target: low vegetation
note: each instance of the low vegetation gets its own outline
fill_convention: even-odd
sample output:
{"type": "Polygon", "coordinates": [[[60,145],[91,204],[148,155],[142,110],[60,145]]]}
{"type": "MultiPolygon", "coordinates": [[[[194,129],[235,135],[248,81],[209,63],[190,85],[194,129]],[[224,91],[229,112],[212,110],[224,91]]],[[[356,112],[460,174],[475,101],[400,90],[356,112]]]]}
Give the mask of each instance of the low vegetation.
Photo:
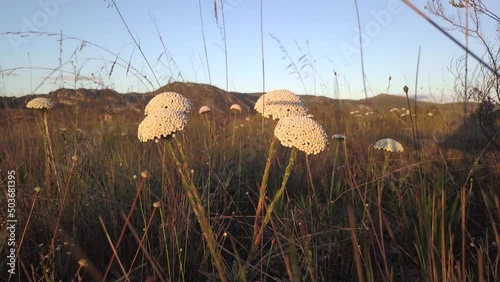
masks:
{"type": "MultiPolygon", "coordinates": [[[[15,170],[17,179],[18,247],[16,280],[25,281],[218,281],[500,281],[500,175],[498,139],[484,138],[471,103],[471,114],[463,117],[461,105],[420,103],[408,109],[406,98],[386,95],[360,101],[335,100],[313,96],[302,97],[313,119],[324,128],[329,140],[322,152],[309,155],[284,146],[278,141],[270,151],[277,122],[253,111],[253,107],[260,94],[229,93],[206,85],[172,83],[157,92],[175,91],[190,99],[194,106],[184,130],[166,140],[139,142],[138,125],[144,118],[144,107],[154,94],[123,96],[112,103],[98,97],[71,105],[57,104],[43,114],[32,109],[20,109],[11,100],[0,112],[0,145],[1,189],[7,191],[6,170],[15,170]],[[404,146],[404,151],[378,150],[373,145],[382,138],[392,138],[404,146]],[[263,207],[258,207],[264,176],[267,182],[263,207]],[[284,184],[286,189],[279,202],[272,200],[284,184]],[[255,233],[259,215],[264,222],[262,233],[255,233]],[[241,111],[229,111],[233,104],[239,104],[241,111]],[[265,215],[272,201],[272,214],[265,215]],[[198,113],[203,105],[210,109],[198,113]],[[114,105],[123,105],[118,112],[114,105]]],[[[6,211],[3,207],[0,212],[2,228],[0,236],[0,273],[7,273],[4,252],[7,248],[6,211]]],[[[0,206],[7,207],[7,197],[0,197],[0,206]]]]}

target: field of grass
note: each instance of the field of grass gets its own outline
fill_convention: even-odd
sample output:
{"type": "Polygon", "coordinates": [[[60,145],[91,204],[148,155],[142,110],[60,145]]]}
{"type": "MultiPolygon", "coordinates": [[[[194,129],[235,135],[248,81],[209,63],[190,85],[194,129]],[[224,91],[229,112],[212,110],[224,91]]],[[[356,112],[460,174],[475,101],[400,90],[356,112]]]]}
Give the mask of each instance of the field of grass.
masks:
{"type": "MultiPolygon", "coordinates": [[[[241,114],[215,110],[203,116],[196,111],[205,101],[193,101],[195,108],[185,129],[172,138],[151,142],[138,142],[137,129],[144,115],[130,110],[107,116],[82,106],[58,106],[47,113],[50,142],[46,137],[42,113],[31,109],[0,109],[0,186],[4,192],[8,190],[8,171],[16,171],[17,272],[12,281],[228,281],[500,281],[500,154],[492,145],[478,137],[481,133],[473,115],[463,120],[459,110],[449,105],[419,104],[419,112],[412,118],[389,112],[391,96],[356,103],[315,97],[303,97],[311,114],[324,128],[329,138],[326,149],[317,155],[307,155],[299,150],[287,183],[283,200],[275,206],[259,245],[254,243],[254,228],[259,193],[276,122],[253,111],[252,99],[227,94],[222,102],[248,104],[241,114]],[[186,177],[199,193],[201,207],[206,211],[207,225],[216,241],[210,244],[190,203],[192,194],[186,192],[186,177]],[[391,153],[374,149],[372,145],[381,138],[392,138],[403,144],[405,152],[391,153]],[[170,145],[185,153],[179,168],[170,145]],[[330,138],[337,133],[346,134],[345,142],[330,138]],[[211,247],[218,253],[221,264],[217,266],[211,247]],[[412,129],[416,128],[418,140],[414,142],[412,129]]],[[[269,205],[282,182],[291,152],[278,141],[270,165],[265,204],[269,205]]],[[[6,273],[8,244],[7,219],[7,196],[0,198],[0,251],[0,273],[6,273]]]]}

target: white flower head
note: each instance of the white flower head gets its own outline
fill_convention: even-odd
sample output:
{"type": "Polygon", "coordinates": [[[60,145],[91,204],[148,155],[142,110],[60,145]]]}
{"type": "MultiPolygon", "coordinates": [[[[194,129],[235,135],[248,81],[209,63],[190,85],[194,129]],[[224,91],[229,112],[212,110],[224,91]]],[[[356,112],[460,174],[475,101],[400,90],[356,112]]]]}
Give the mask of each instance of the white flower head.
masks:
{"type": "Polygon", "coordinates": [[[29,101],[26,105],[27,108],[36,109],[41,109],[45,110],[52,109],[54,105],[53,104],[49,99],[41,97],[37,98],[35,98],[29,101]]]}
{"type": "Polygon", "coordinates": [[[384,138],[386,139],[381,139],[376,142],[373,146],[375,149],[384,150],[388,152],[395,152],[400,153],[398,152],[403,152],[404,150],[403,146],[398,142],[396,140],[389,138],[384,138]]]}
{"type": "Polygon", "coordinates": [[[267,93],[261,96],[257,101],[254,107],[256,111],[260,113],[265,117],[270,117],[273,119],[281,119],[285,117],[294,116],[306,116],[307,109],[302,101],[299,96],[290,91],[286,90],[275,90],[267,93]]]}
{"type": "Polygon", "coordinates": [[[344,141],[346,137],[345,136],[344,134],[335,134],[331,137],[334,139],[335,139],[340,142],[340,141],[344,141]]]}
{"type": "Polygon", "coordinates": [[[275,136],[279,139],[282,145],[288,147],[294,147],[308,154],[312,154],[314,155],[319,153],[325,149],[327,142],[327,136],[322,126],[314,120],[304,116],[291,116],[289,117],[285,117],[279,120],[274,131],[275,136]]]}
{"type": "Polygon", "coordinates": [[[238,104],[233,104],[232,106],[231,104],[230,110],[231,112],[240,113],[242,112],[242,109],[240,105],[238,104]]]}
{"type": "Polygon", "coordinates": [[[211,110],[209,106],[203,105],[205,106],[200,107],[199,112],[199,114],[202,114],[209,113],[211,110]]]}
{"type": "Polygon", "coordinates": [[[188,119],[185,114],[181,112],[168,109],[160,109],[156,111],[151,113],[147,116],[144,119],[139,125],[138,130],[138,137],[141,142],[146,142],[150,140],[160,139],[164,137],[167,137],[175,133],[175,132],[182,131],[187,123],[188,119]]]}
{"type": "Polygon", "coordinates": [[[145,108],[145,115],[148,115],[152,113],[157,110],[165,108],[185,113],[189,113],[192,108],[192,104],[187,98],[182,95],[175,92],[165,92],[159,94],[152,98],[145,108]]]}

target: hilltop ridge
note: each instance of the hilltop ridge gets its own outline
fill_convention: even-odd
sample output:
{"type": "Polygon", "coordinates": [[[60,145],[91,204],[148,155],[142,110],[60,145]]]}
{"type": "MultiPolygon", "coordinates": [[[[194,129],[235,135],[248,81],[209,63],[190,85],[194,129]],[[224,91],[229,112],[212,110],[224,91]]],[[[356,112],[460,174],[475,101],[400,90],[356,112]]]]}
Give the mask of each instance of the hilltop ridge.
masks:
{"type": "MultiPolygon", "coordinates": [[[[193,102],[195,110],[204,105],[208,106],[215,112],[227,112],[231,104],[238,104],[248,113],[253,112],[253,107],[258,98],[263,93],[252,93],[228,92],[212,85],[186,82],[172,82],[152,92],[144,93],[119,93],[111,89],[87,89],[83,88],[75,89],[62,88],[42,95],[27,95],[19,97],[0,97],[0,109],[22,109],[28,101],[35,97],[48,97],[55,103],[57,108],[77,106],[98,112],[114,114],[126,112],[140,113],[154,95],[163,92],[173,91],[185,96],[193,102]]],[[[314,115],[319,115],[342,109],[343,113],[358,112],[364,113],[371,112],[383,112],[393,108],[406,108],[408,104],[406,97],[402,96],[384,94],[361,100],[335,99],[323,96],[301,95],[306,103],[310,113],[314,115]]],[[[446,111],[459,111],[464,105],[456,103],[440,104],[425,101],[418,101],[418,107],[426,113],[437,107],[446,111]]],[[[410,106],[414,108],[414,101],[410,99],[410,106]]],[[[473,109],[475,105],[470,103],[469,109],[473,109]]]]}

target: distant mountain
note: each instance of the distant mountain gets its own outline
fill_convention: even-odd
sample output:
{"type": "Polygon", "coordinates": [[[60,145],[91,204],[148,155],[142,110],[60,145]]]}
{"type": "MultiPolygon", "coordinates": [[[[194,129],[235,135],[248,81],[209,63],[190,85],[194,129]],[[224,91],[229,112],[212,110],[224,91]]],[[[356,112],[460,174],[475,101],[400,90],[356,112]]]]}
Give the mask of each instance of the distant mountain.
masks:
{"type": "MultiPolygon", "coordinates": [[[[232,104],[238,104],[242,107],[244,116],[254,114],[254,104],[263,93],[250,93],[228,92],[213,86],[204,84],[175,82],[166,85],[153,92],[147,93],[128,93],[122,94],[110,89],[59,89],[44,95],[29,95],[21,97],[0,97],[0,120],[23,118],[31,114],[31,111],[22,111],[28,101],[36,97],[49,97],[55,104],[55,108],[60,110],[53,112],[61,119],[71,119],[74,115],[74,110],[78,104],[78,110],[85,115],[87,121],[107,120],[115,115],[124,117],[131,122],[137,123],[144,117],[144,109],[148,102],[157,94],[162,92],[171,91],[181,94],[191,100],[194,106],[193,113],[197,114],[200,107],[205,105],[210,107],[212,112],[217,115],[229,115],[229,109],[232,104]]],[[[301,95],[308,109],[308,113],[313,115],[318,122],[332,126],[342,132],[344,118],[349,117],[361,118],[365,116],[380,114],[390,114],[397,118],[403,118],[407,116],[408,100],[403,96],[381,94],[371,98],[360,100],[345,100],[333,99],[323,96],[301,95]]],[[[446,127],[445,134],[449,135],[443,143],[448,147],[455,148],[471,147],[475,144],[483,144],[477,141],[482,135],[478,128],[477,122],[472,119],[463,125],[463,103],[436,104],[424,101],[417,101],[417,110],[419,115],[432,116],[437,115],[441,116],[440,125],[446,127]],[[471,128],[476,130],[471,133],[471,128]],[[447,120],[444,126],[443,120],[447,120]]],[[[477,108],[477,104],[467,103],[468,114],[472,112],[477,108]]],[[[414,114],[414,102],[411,98],[410,105],[414,114]]]]}
{"type": "Polygon", "coordinates": [[[154,95],[164,92],[176,92],[186,97],[191,100],[197,111],[200,107],[205,105],[210,107],[212,111],[224,112],[228,112],[231,105],[238,104],[246,111],[252,111],[254,105],[261,93],[256,95],[255,94],[232,92],[226,92],[226,91],[211,85],[205,84],[177,82],[173,82],[166,85],[155,91],[154,95]]]}
{"type": "MultiPolygon", "coordinates": [[[[68,89],[62,88],[44,95],[29,95],[21,97],[0,97],[0,109],[19,109],[24,107],[28,100],[41,96],[48,97],[56,104],[56,108],[71,107],[78,105],[84,109],[101,113],[116,114],[125,112],[142,113],[145,106],[153,96],[162,92],[172,91],[183,95],[192,101],[196,112],[203,105],[209,106],[213,111],[226,114],[232,104],[239,104],[245,112],[249,113],[253,112],[253,106],[262,93],[250,93],[228,92],[211,85],[185,82],[172,82],[153,92],[147,93],[128,93],[122,94],[110,89],[68,89]]],[[[407,97],[383,94],[371,98],[360,100],[339,100],[321,96],[302,95],[310,113],[316,116],[328,115],[333,112],[337,115],[348,114],[352,112],[361,114],[386,112],[393,108],[408,108],[407,97]]],[[[418,100],[418,108],[428,112],[435,106],[460,111],[464,105],[454,103],[442,105],[418,100]]],[[[475,105],[470,102],[469,109],[473,109],[475,105]]],[[[410,104],[413,109],[414,102],[411,98],[410,104]]]]}
{"type": "MultiPolygon", "coordinates": [[[[358,101],[361,103],[368,105],[374,105],[376,109],[397,108],[408,108],[408,102],[405,96],[396,95],[380,94],[379,95],[358,101]]],[[[463,110],[463,103],[454,103],[437,104],[425,99],[417,99],[417,109],[424,109],[434,107],[439,105],[441,107],[449,110],[453,109],[458,111],[463,110]]],[[[477,103],[468,102],[466,106],[470,109],[476,109],[477,103]]],[[[414,98],[410,97],[409,102],[412,109],[414,108],[415,104],[414,98]]]]}

